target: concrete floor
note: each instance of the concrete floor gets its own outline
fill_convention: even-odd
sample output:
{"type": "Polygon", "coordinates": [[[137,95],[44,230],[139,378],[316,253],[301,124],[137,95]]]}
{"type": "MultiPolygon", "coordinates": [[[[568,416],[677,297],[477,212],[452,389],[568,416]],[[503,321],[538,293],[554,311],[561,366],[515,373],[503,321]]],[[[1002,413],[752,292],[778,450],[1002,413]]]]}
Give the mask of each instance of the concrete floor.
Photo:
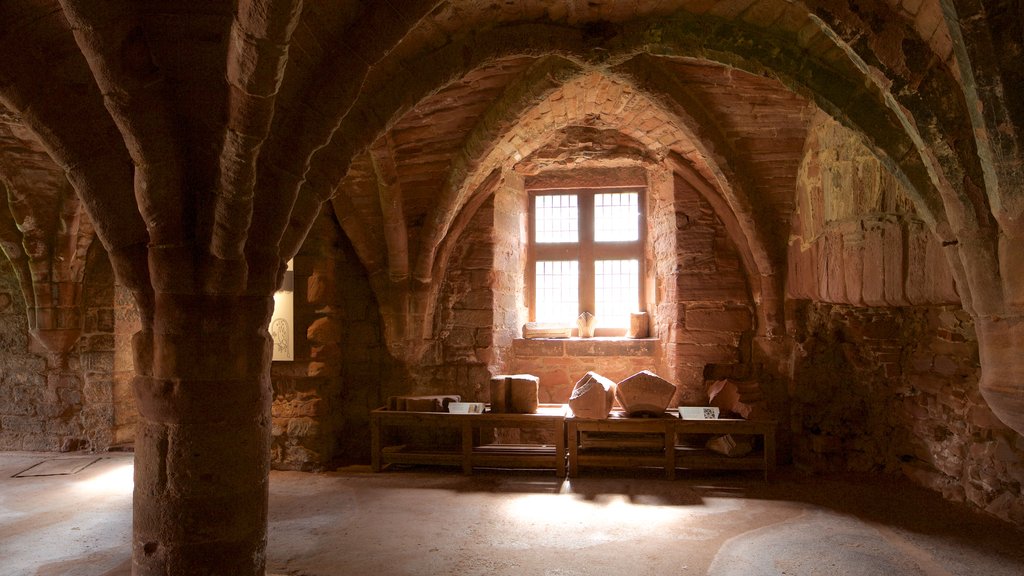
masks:
{"type": "MultiPolygon", "coordinates": [[[[1018,576],[1024,573],[1024,531],[942,501],[936,494],[880,477],[812,478],[785,472],[767,485],[754,473],[687,476],[670,482],[655,474],[632,476],[612,472],[561,481],[549,473],[482,473],[468,477],[442,471],[421,469],[372,474],[361,468],[323,474],[273,472],[271,486],[269,574],[292,576],[361,575],[699,575],[953,575],[1018,576]]],[[[12,478],[16,474],[40,462],[83,455],[24,453],[0,453],[0,575],[122,576],[130,572],[131,454],[107,454],[75,475],[12,478]]]]}

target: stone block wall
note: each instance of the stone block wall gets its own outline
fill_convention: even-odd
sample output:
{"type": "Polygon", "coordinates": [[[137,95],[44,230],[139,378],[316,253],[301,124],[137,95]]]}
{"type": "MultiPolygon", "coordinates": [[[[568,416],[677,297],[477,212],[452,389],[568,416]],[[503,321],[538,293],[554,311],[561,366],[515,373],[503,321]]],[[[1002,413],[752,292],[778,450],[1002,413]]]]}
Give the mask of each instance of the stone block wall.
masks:
{"type": "Polygon", "coordinates": [[[77,344],[80,376],[82,380],[82,405],[81,420],[83,445],[78,447],[96,450],[106,450],[116,443],[116,407],[118,402],[115,374],[115,287],[113,270],[105,252],[96,241],[89,252],[83,294],[83,332],[77,344]]]}
{"type": "Polygon", "coordinates": [[[494,266],[495,237],[494,218],[494,201],[492,197],[479,208],[462,234],[448,264],[444,282],[439,300],[435,333],[439,352],[437,366],[417,366],[412,376],[417,382],[416,393],[455,393],[470,401],[487,401],[489,381],[493,360],[495,314],[493,289],[496,277],[494,266]]]}
{"type": "Polygon", "coordinates": [[[492,351],[489,363],[493,372],[498,373],[511,362],[513,341],[521,336],[521,326],[528,317],[525,278],[527,257],[525,231],[528,220],[528,203],[525,197],[523,177],[513,171],[506,171],[494,198],[494,259],[492,268],[493,280],[493,320],[492,351]]]}
{"type": "Polygon", "coordinates": [[[29,335],[25,304],[15,274],[6,259],[0,259],[0,450],[58,451],[105,450],[114,442],[114,353],[113,274],[105,254],[97,243],[88,256],[82,299],[82,336],[69,353],[60,356],[49,353],[29,335]]]}
{"type": "Polygon", "coordinates": [[[509,372],[534,374],[540,378],[539,400],[543,403],[567,403],[574,384],[589,371],[594,371],[616,382],[643,370],[658,371],[659,342],[655,339],[639,339],[633,340],[600,338],[574,339],[516,339],[513,344],[513,360],[509,372]]]}
{"type": "Polygon", "coordinates": [[[788,249],[787,294],[793,298],[860,306],[899,306],[960,303],[944,248],[916,212],[903,185],[862,142],[861,137],[820,112],[809,134],[797,181],[796,211],[788,249]]]}
{"type": "Polygon", "coordinates": [[[113,299],[114,328],[113,332],[114,346],[113,385],[112,397],[114,413],[114,427],[112,443],[116,446],[126,446],[134,443],[137,415],[132,384],[134,376],[134,356],[132,346],[133,335],[141,329],[141,320],[131,292],[122,286],[115,284],[113,299]]]}
{"type": "Polygon", "coordinates": [[[365,272],[332,213],[324,213],[318,219],[294,261],[294,280],[295,360],[291,362],[273,362],[271,372],[274,395],[272,410],[272,465],[275,469],[318,470],[341,463],[369,461],[369,411],[383,404],[390,393],[387,356],[382,338],[379,312],[365,272]]]}
{"type": "Polygon", "coordinates": [[[60,440],[47,430],[46,414],[40,413],[40,405],[44,402],[43,391],[47,389],[46,359],[30,351],[30,340],[25,305],[17,279],[11,266],[6,258],[0,258],[0,450],[46,450],[59,448],[60,440]]]}
{"type": "Polygon", "coordinates": [[[805,302],[797,306],[795,317],[797,350],[794,365],[791,427],[795,464],[811,471],[873,471],[903,474],[918,483],[1001,518],[1024,526],[1024,438],[998,422],[978,393],[979,361],[972,319],[958,307],[864,308],[805,302]]]}
{"type": "MultiPolygon", "coordinates": [[[[732,364],[740,361],[740,345],[743,335],[753,330],[753,303],[738,253],[723,224],[715,215],[711,205],[683,179],[676,177],[674,181],[674,209],[667,221],[656,219],[652,223],[671,226],[675,233],[673,238],[661,241],[674,244],[673,265],[659,284],[657,320],[658,336],[663,341],[668,377],[678,385],[679,393],[674,403],[699,404],[705,402],[703,370],[708,364],[732,364]]],[[[656,239],[663,235],[655,228],[656,239]]]]}

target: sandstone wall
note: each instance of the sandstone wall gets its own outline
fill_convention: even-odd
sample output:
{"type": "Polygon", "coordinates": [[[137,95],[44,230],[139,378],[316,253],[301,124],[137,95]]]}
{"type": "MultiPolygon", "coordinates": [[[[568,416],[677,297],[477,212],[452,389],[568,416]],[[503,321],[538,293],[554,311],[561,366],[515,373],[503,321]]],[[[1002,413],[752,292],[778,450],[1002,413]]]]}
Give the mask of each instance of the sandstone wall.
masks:
{"type": "Polygon", "coordinates": [[[972,318],[957,307],[861,308],[820,303],[804,303],[798,306],[794,374],[791,429],[795,462],[799,467],[816,471],[850,470],[900,473],[953,499],[1019,524],[1024,524],[1024,438],[998,422],[978,393],[979,363],[972,318]]]}
{"type": "Polygon", "coordinates": [[[659,371],[658,361],[660,345],[656,339],[629,340],[593,339],[516,339],[513,346],[513,361],[509,372],[534,374],[541,379],[539,398],[542,403],[567,403],[574,384],[589,371],[595,371],[608,378],[617,381],[643,370],[659,371]]]}
{"type": "Polygon", "coordinates": [[[89,254],[83,289],[83,333],[73,350],[64,357],[51,356],[29,335],[24,301],[13,271],[6,259],[0,260],[0,449],[46,451],[105,450],[114,442],[114,350],[113,275],[105,254],[97,244],[89,254]]]}
{"type": "Polygon", "coordinates": [[[379,315],[366,275],[333,216],[327,213],[321,215],[294,261],[295,361],[272,363],[274,398],[272,408],[272,465],[278,469],[314,470],[345,462],[369,460],[369,411],[381,405],[387,394],[386,362],[379,315]]]}
{"type": "Polygon", "coordinates": [[[631,341],[597,339],[588,341],[515,340],[507,371],[531,373],[541,377],[541,400],[561,403],[567,400],[573,384],[588,371],[594,370],[615,381],[645,369],[654,371],[680,387],[674,403],[704,404],[704,369],[709,364],[733,364],[741,361],[740,346],[742,336],[753,329],[752,301],[735,245],[709,203],[690,185],[667,171],[653,170],[647,172],[647,240],[645,249],[647,284],[646,305],[650,315],[650,339],[631,341]]]}
{"type": "Polygon", "coordinates": [[[134,394],[132,390],[132,381],[134,377],[134,358],[132,346],[133,335],[141,329],[141,320],[131,292],[121,285],[115,285],[113,305],[114,321],[114,344],[113,389],[114,426],[113,443],[120,446],[126,446],[134,443],[137,417],[134,394]]]}
{"type": "Polygon", "coordinates": [[[492,197],[479,208],[458,240],[457,246],[450,258],[439,300],[434,333],[436,340],[436,365],[410,367],[411,375],[416,384],[417,393],[455,393],[470,401],[488,401],[488,385],[492,366],[495,314],[493,286],[496,280],[495,255],[494,201],[492,197]]]}
{"type": "Polygon", "coordinates": [[[903,185],[866,147],[859,136],[819,112],[807,141],[797,183],[796,211],[788,251],[787,295],[794,298],[864,306],[899,306],[933,304],[959,304],[960,300],[942,246],[917,214],[903,185]]]}
{"type": "Polygon", "coordinates": [[[115,376],[115,292],[114,275],[107,256],[98,242],[94,242],[88,257],[83,293],[83,332],[77,344],[79,372],[82,383],[82,407],[80,419],[82,442],[76,447],[73,440],[64,442],[64,449],[78,449],[106,450],[117,442],[117,407],[121,400],[115,376]]]}
{"type": "Polygon", "coordinates": [[[704,402],[703,375],[707,364],[732,364],[741,361],[740,349],[741,335],[753,329],[753,305],[746,279],[735,245],[709,203],[685,181],[677,177],[674,181],[675,196],[674,217],[669,220],[675,231],[675,251],[671,269],[659,283],[657,324],[668,370],[680,388],[679,403],[700,404],[704,402]]]}
{"type": "Polygon", "coordinates": [[[29,351],[30,339],[24,301],[14,272],[6,258],[0,258],[0,450],[45,450],[59,448],[61,439],[47,429],[46,415],[40,412],[43,401],[43,392],[47,386],[45,358],[29,351]]]}
{"type": "Polygon", "coordinates": [[[525,278],[527,257],[525,236],[528,219],[523,177],[512,171],[507,171],[503,176],[503,180],[494,198],[494,221],[493,304],[493,320],[492,353],[488,363],[492,371],[497,374],[506,371],[505,366],[511,366],[514,358],[513,341],[521,336],[521,328],[528,317],[525,278]]]}

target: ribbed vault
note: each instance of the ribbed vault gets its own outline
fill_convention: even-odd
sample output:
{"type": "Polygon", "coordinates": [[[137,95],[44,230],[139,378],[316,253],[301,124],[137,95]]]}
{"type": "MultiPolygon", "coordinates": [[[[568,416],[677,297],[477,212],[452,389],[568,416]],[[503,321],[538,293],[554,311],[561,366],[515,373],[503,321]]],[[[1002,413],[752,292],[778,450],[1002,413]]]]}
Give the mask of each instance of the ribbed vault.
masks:
{"type": "Polygon", "coordinates": [[[664,165],[704,193],[739,248],[759,314],[759,334],[770,336],[781,323],[790,217],[807,122],[817,108],[857,133],[904,187],[918,214],[943,244],[965,308],[977,319],[983,368],[981,390],[1002,420],[1024,431],[1024,297],[1021,240],[1024,180],[1021,167],[1022,73],[1015,54],[1001,47],[1021,44],[1020,2],[969,0],[868,0],[848,3],[780,0],[603,2],[591,0],[449,1],[259,0],[172,1],[10,0],[0,4],[0,178],[6,200],[0,212],[0,242],[17,270],[36,330],[73,330],[49,342],[59,352],[73,335],[84,256],[94,232],[109,254],[119,283],[132,291],[143,320],[134,344],[142,425],[137,446],[135,572],[145,574],[215,571],[258,574],[264,567],[269,390],[268,319],[272,292],[328,199],[372,280],[393,343],[430,337],[433,311],[448,259],[468,221],[521,162],[541,162],[538,152],[582,127],[621,134],[640,146],[638,162],[664,165]],[[212,525],[206,510],[224,508],[238,513],[212,525]]]}

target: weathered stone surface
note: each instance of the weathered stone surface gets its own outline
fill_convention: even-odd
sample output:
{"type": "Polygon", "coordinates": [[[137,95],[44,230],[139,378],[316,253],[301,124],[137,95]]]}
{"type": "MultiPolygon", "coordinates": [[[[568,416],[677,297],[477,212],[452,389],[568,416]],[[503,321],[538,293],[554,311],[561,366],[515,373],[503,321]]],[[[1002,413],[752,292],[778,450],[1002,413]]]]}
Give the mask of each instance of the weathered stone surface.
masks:
{"type": "Polygon", "coordinates": [[[575,385],[568,402],[570,408],[575,416],[581,418],[602,419],[607,418],[614,404],[616,386],[615,382],[594,372],[588,372],[575,385]]]}
{"type": "Polygon", "coordinates": [[[538,396],[540,377],[528,374],[516,374],[514,375],[495,375],[490,380],[490,391],[491,411],[499,413],[535,413],[538,407],[538,396]]]}
{"type": "Polygon", "coordinates": [[[615,389],[616,398],[628,416],[661,415],[667,409],[676,392],[676,386],[650,371],[644,370],[628,377],[618,382],[615,389]]]}
{"type": "Polygon", "coordinates": [[[707,394],[710,405],[721,408],[722,417],[738,417],[746,419],[762,419],[767,417],[763,394],[757,382],[745,382],[729,379],[721,379],[710,383],[707,390],[707,394]]]}
{"type": "Polygon", "coordinates": [[[630,321],[626,336],[629,338],[645,338],[648,336],[649,328],[649,315],[645,312],[630,313],[630,321]]]}
{"type": "Polygon", "coordinates": [[[1020,437],[1001,423],[982,399],[976,385],[980,377],[978,349],[972,319],[954,308],[862,309],[819,304],[810,307],[801,318],[814,338],[801,342],[801,359],[796,363],[793,414],[800,423],[799,434],[794,437],[794,458],[801,466],[829,470],[898,470],[920,484],[1012,522],[1024,522],[1006,503],[1019,500],[1014,487],[1024,449],[1013,440],[1020,437]]]}
{"type": "Polygon", "coordinates": [[[853,3],[735,2],[364,2],[359,9],[328,10],[295,0],[238,2],[234,10],[182,2],[171,17],[80,0],[59,2],[0,3],[0,19],[14,32],[0,64],[1,244],[12,264],[0,293],[20,298],[22,323],[0,296],[0,415],[16,424],[0,445],[28,448],[103,445],[101,426],[112,417],[121,437],[134,433],[126,390],[115,391],[112,407],[92,383],[132,381],[124,306],[114,305],[114,362],[101,334],[111,331],[110,315],[82,292],[86,257],[107,246],[124,290],[114,298],[138,302],[135,363],[140,383],[159,381],[155,404],[188,394],[204,418],[203,385],[249,381],[262,390],[273,376],[275,410],[291,415],[266,451],[267,405],[238,428],[184,427],[179,436],[144,418],[140,428],[139,484],[161,477],[182,485],[139,487],[136,571],[263,573],[266,452],[283,466],[317,467],[337,455],[365,455],[367,412],[392,394],[451,392],[481,398],[491,373],[518,371],[514,332],[527,319],[525,173],[544,186],[559,186],[551,170],[588,169],[560,185],[645,186],[649,192],[645,297],[657,342],[654,351],[607,353],[577,343],[527,357],[547,399],[563,399],[583,366],[610,375],[645,363],[680,384],[680,397],[698,394],[705,364],[757,360],[797,391],[794,421],[807,432],[796,448],[861,470],[919,461],[979,509],[1010,510],[1016,469],[973,384],[978,382],[1000,417],[1022,431],[1020,331],[979,323],[980,345],[959,325],[920,309],[782,318],[796,306],[777,293],[788,286],[796,299],[885,307],[962,304],[982,322],[1020,322],[1021,306],[1020,106],[1010,96],[1020,84],[1018,19],[993,17],[987,3],[914,1],[853,3]],[[298,361],[268,369],[261,312],[286,260],[307,240],[315,245],[299,257],[298,361]],[[752,310],[750,324],[701,322],[695,309],[752,310]],[[206,523],[197,511],[227,501],[238,526],[206,523]],[[53,357],[34,354],[21,340],[35,332],[53,357]],[[211,453],[232,459],[228,477],[218,477],[211,453]],[[749,333],[780,342],[777,348],[754,350],[749,333]],[[327,206],[331,236],[312,221],[327,206]],[[223,446],[229,440],[244,446],[244,460],[223,446]],[[181,500],[148,497],[181,489],[181,500]]]}
{"type": "Polygon", "coordinates": [[[572,327],[565,325],[546,323],[528,322],[522,326],[522,336],[527,339],[546,338],[568,338],[571,334],[572,327]]]}
{"type": "Polygon", "coordinates": [[[436,396],[403,396],[391,397],[388,401],[389,409],[400,411],[439,412],[443,412],[447,411],[447,404],[451,402],[456,402],[461,401],[461,397],[457,395],[438,395],[436,396]]]}

